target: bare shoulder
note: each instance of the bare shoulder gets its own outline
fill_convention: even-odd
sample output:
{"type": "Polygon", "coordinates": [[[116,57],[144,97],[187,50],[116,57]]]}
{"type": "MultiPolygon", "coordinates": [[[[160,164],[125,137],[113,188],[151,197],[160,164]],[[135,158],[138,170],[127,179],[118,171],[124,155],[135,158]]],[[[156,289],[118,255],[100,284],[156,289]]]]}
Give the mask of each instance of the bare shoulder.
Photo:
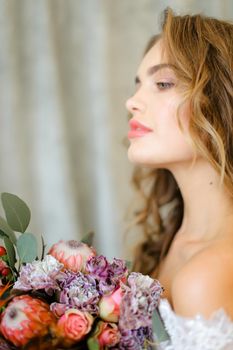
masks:
{"type": "Polygon", "coordinates": [[[181,270],[174,279],[171,289],[172,298],[174,311],[178,314],[187,317],[192,317],[199,313],[208,318],[218,309],[223,308],[233,321],[233,245],[221,243],[210,247],[195,255],[181,270]]]}

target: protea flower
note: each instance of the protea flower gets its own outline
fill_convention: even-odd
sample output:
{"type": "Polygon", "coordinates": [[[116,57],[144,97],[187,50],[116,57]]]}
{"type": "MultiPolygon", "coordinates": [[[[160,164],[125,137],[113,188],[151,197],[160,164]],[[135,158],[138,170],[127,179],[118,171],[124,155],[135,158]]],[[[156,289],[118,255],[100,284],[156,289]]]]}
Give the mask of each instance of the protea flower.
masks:
{"type": "Polygon", "coordinates": [[[28,295],[22,295],[16,297],[10,302],[5,310],[2,315],[0,327],[0,330],[4,337],[11,342],[16,346],[23,346],[29,342],[32,338],[37,337],[41,337],[47,334],[50,328],[55,322],[55,317],[49,309],[49,305],[39,299],[34,298],[28,295]]]}
{"type": "Polygon", "coordinates": [[[65,241],[61,240],[52,246],[48,254],[52,255],[54,257],[68,269],[74,272],[80,271],[85,272],[86,268],[86,262],[92,257],[96,255],[96,253],[94,249],[86,244],[73,240],[65,241]]]}

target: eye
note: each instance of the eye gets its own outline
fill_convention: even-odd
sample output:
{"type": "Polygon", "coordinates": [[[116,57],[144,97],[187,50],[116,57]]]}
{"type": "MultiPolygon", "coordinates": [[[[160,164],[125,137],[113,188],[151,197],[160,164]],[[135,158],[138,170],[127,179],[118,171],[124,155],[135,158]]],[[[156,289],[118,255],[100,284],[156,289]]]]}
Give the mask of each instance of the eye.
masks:
{"type": "Polygon", "coordinates": [[[156,84],[159,90],[163,90],[168,89],[174,86],[174,83],[170,82],[156,82],[156,84]]]}

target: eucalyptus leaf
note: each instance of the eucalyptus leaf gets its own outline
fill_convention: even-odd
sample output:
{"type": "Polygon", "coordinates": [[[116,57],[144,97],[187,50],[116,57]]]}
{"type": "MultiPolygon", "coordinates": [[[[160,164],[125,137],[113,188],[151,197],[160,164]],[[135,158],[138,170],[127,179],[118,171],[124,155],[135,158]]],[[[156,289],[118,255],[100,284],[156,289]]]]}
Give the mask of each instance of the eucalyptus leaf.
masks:
{"type": "Polygon", "coordinates": [[[15,268],[16,258],[14,245],[13,244],[8,237],[4,236],[6,237],[3,238],[5,246],[7,253],[7,255],[10,267],[13,269],[15,268]]]}
{"type": "Polygon", "coordinates": [[[91,246],[93,245],[94,233],[95,232],[90,232],[84,236],[81,241],[83,243],[88,244],[86,245],[91,246]]]}
{"type": "Polygon", "coordinates": [[[36,238],[33,234],[29,233],[25,233],[19,237],[16,244],[17,250],[19,257],[21,263],[29,263],[36,259],[37,255],[37,251],[38,247],[37,246],[37,242],[36,238]]]}
{"type": "Polygon", "coordinates": [[[5,213],[8,225],[14,230],[23,233],[25,232],[29,224],[31,216],[30,210],[25,202],[17,196],[13,194],[4,192],[6,193],[1,193],[1,197],[2,203],[5,213]]]}
{"type": "Polygon", "coordinates": [[[153,332],[156,337],[157,342],[160,343],[164,341],[166,341],[170,339],[170,338],[166,330],[162,320],[159,314],[157,309],[156,309],[153,314],[152,317],[152,326],[153,332]]]}
{"type": "Polygon", "coordinates": [[[0,219],[0,230],[4,232],[8,237],[11,241],[12,243],[16,244],[16,237],[14,232],[5,220],[1,216],[0,219]]]}

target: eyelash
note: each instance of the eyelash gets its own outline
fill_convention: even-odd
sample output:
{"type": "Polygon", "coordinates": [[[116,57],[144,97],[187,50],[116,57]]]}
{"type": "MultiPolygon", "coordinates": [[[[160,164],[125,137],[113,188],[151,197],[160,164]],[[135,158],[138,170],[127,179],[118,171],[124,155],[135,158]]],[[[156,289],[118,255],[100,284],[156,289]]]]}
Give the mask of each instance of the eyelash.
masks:
{"type": "Polygon", "coordinates": [[[159,90],[163,90],[168,89],[174,86],[174,83],[168,82],[157,82],[156,84],[159,90]],[[166,87],[164,86],[165,84],[166,86],[166,87]]]}

